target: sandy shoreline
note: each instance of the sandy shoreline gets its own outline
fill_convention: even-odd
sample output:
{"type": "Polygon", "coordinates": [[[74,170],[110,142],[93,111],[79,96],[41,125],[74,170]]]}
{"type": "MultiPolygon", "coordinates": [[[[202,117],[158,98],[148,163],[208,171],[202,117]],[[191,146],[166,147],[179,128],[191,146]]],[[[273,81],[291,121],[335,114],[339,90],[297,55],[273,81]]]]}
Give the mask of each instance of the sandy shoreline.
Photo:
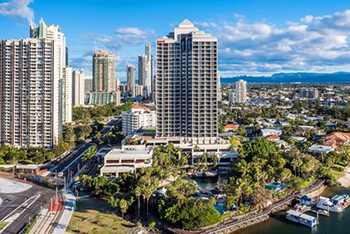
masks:
{"type": "Polygon", "coordinates": [[[344,170],[344,171],[341,176],[338,180],[339,183],[344,187],[349,188],[350,186],[350,166],[347,166],[344,170]]]}

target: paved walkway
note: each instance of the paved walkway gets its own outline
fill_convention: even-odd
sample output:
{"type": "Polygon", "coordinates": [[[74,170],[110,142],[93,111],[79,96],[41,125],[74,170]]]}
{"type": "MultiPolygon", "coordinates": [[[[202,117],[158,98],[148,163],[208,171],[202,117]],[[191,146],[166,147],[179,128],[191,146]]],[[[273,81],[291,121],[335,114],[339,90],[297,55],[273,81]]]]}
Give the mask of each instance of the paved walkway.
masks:
{"type": "Polygon", "coordinates": [[[65,195],[65,204],[63,212],[59,220],[54,229],[53,234],[63,234],[65,233],[71,219],[72,218],[75,207],[76,201],[76,197],[75,197],[73,192],[69,189],[65,195]]]}

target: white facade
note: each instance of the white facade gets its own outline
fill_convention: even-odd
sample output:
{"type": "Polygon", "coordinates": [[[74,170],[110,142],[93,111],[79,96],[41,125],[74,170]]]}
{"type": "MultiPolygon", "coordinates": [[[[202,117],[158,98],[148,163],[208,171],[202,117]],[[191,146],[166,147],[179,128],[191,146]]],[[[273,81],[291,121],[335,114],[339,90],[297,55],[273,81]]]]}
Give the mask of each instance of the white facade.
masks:
{"type": "Polygon", "coordinates": [[[155,127],[156,125],[156,115],[155,111],[152,111],[145,107],[139,106],[135,106],[129,111],[123,111],[122,116],[123,114],[123,122],[122,126],[123,132],[127,135],[128,135],[133,132],[142,128],[151,127],[155,127]]]}
{"type": "Polygon", "coordinates": [[[282,130],[280,129],[261,129],[262,136],[265,137],[272,135],[276,135],[278,136],[282,135],[282,130]]]}
{"type": "Polygon", "coordinates": [[[148,167],[152,165],[152,149],[122,149],[114,149],[112,150],[104,156],[104,166],[101,168],[100,173],[101,176],[105,175],[106,176],[118,177],[121,173],[134,173],[141,168],[148,167]]]}
{"type": "Polygon", "coordinates": [[[63,68],[63,76],[61,82],[61,86],[62,98],[61,96],[62,102],[62,123],[68,123],[72,122],[72,109],[73,97],[72,99],[73,92],[72,87],[73,89],[72,78],[73,71],[71,67],[67,67],[63,68]]]}
{"type": "Polygon", "coordinates": [[[199,144],[207,144],[219,142],[218,133],[218,49],[217,38],[197,29],[190,21],[185,20],[172,32],[168,35],[156,40],[156,79],[155,83],[156,97],[157,121],[157,137],[180,137],[183,142],[199,144]]]}
{"type": "Polygon", "coordinates": [[[73,106],[80,106],[84,105],[85,93],[85,77],[82,69],[77,70],[73,71],[73,106]]]}
{"type": "Polygon", "coordinates": [[[144,86],[140,85],[137,85],[133,86],[131,91],[132,97],[140,96],[144,96],[144,86]]]}
{"type": "Polygon", "coordinates": [[[50,148],[57,144],[61,126],[60,89],[60,81],[63,69],[62,69],[60,56],[58,56],[61,46],[60,42],[51,39],[33,38],[28,39],[12,40],[3,40],[0,44],[0,144],[9,144],[18,147],[29,147],[29,146],[50,148]]]}
{"type": "Polygon", "coordinates": [[[246,89],[247,82],[241,79],[236,82],[236,102],[241,103],[245,103],[247,100],[247,87],[246,89]]]}

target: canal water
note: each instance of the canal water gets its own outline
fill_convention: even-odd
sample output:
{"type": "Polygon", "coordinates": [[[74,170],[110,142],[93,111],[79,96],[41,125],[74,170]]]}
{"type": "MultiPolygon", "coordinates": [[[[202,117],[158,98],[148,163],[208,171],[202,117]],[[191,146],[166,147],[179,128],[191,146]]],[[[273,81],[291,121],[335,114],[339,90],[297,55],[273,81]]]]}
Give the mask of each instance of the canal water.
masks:
{"type": "MultiPolygon", "coordinates": [[[[240,234],[307,234],[311,233],[318,234],[350,234],[350,206],[346,210],[341,213],[337,213],[331,212],[329,217],[321,216],[320,214],[320,224],[314,229],[304,226],[289,222],[286,220],[282,220],[271,218],[263,222],[250,227],[233,232],[233,234],[239,233],[240,234]]],[[[337,194],[350,194],[350,189],[338,188],[327,188],[322,195],[324,196],[331,197],[337,194]]],[[[310,214],[311,215],[316,216],[315,212],[310,214]]]]}

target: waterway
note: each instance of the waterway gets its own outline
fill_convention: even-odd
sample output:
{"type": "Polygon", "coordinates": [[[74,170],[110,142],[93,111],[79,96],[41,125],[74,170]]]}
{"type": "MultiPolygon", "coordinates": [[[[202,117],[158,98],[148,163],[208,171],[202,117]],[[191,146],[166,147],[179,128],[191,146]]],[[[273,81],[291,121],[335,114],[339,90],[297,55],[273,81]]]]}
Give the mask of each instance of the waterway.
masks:
{"type": "MultiPolygon", "coordinates": [[[[238,231],[233,233],[234,234],[238,233],[241,234],[311,234],[350,234],[350,206],[346,210],[341,213],[337,213],[331,212],[329,217],[320,216],[320,224],[314,229],[304,226],[293,223],[286,220],[282,220],[271,218],[263,222],[247,228],[238,231]]],[[[322,195],[324,196],[331,197],[337,194],[350,194],[350,189],[338,188],[327,188],[322,195]]],[[[315,212],[310,214],[311,215],[316,216],[315,212]]]]}

